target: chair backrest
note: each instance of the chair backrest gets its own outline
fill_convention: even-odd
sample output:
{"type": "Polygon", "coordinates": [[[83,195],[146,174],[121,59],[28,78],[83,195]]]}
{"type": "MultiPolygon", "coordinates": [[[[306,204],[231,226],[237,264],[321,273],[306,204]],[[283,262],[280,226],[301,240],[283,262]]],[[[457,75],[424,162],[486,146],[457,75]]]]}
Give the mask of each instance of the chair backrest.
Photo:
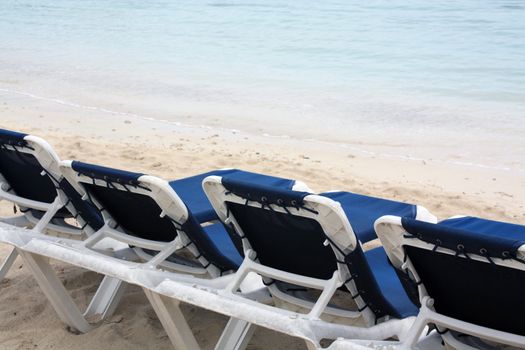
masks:
{"type": "Polygon", "coordinates": [[[228,181],[228,177],[223,177],[223,184],[227,190],[244,199],[254,198],[257,207],[231,201],[225,203],[241,228],[244,236],[252,249],[256,251],[259,261],[264,265],[281,270],[314,278],[329,279],[337,269],[337,261],[331,247],[322,243],[327,239],[319,222],[312,218],[268,209],[277,204],[277,200],[282,200],[281,208],[298,207],[306,208],[304,198],[310,193],[282,190],[277,192],[272,188],[266,188],[255,186],[245,187],[234,181],[228,181]],[[264,198],[264,203],[259,199],[264,198]]]}
{"type": "Polygon", "coordinates": [[[349,291],[356,299],[360,308],[369,307],[377,319],[387,315],[398,317],[397,313],[381,293],[368,265],[360,245],[340,204],[327,197],[306,192],[280,189],[225,177],[208,177],[203,184],[204,189],[222,221],[229,231],[241,237],[245,251],[251,249],[255,251],[259,262],[264,265],[287,272],[320,279],[329,279],[338,269],[349,291]]]}
{"type": "Polygon", "coordinates": [[[98,210],[87,201],[83,201],[74,184],[64,179],[59,168],[60,159],[51,146],[44,140],[36,136],[0,129],[0,180],[6,181],[6,186],[10,187],[18,197],[46,203],[52,203],[56,196],[61,194],[67,197],[65,206],[58,213],[75,217],[81,223],[83,231],[90,233],[99,229],[103,224],[102,217],[98,210]]]}
{"type": "Polygon", "coordinates": [[[93,196],[100,205],[99,209],[107,212],[115,222],[123,228],[126,233],[141,238],[164,242],[172,241],[178,235],[175,227],[168,217],[161,217],[162,210],[153,198],[143,193],[130,190],[139,189],[150,193],[150,188],[141,185],[139,178],[145,174],[107,168],[74,161],[71,168],[83,177],[89,177],[91,182],[85,182],[79,177],[88,196],[93,196]],[[95,180],[104,180],[103,185],[95,180]]]}
{"type": "MultiPolygon", "coordinates": [[[[46,176],[46,172],[35,156],[35,151],[34,142],[36,138],[25,134],[3,129],[0,129],[0,174],[8,187],[4,190],[11,189],[18,196],[23,198],[50,204],[56,198],[57,194],[55,186],[50,178],[46,176]]],[[[51,156],[56,158],[58,163],[58,157],[52,152],[51,156]]]]}
{"type": "Polygon", "coordinates": [[[77,182],[81,187],[81,195],[101,211],[105,222],[110,227],[121,231],[125,236],[121,237],[124,242],[141,247],[141,243],[133,238],[150,241],[156,244],[170,242],[180,235],[197,249],[198,255],[204,257],[207,262],[215,266],[221,271],[229,271],[237,267],[220,252],[207,235],[203,233],[202,227],[194,218],[192,214],[168,182],[153,176],[74,161],[63,161],[60,167],[66,179],[77,182]]]}
{"type": "MultiPolygon", "coordinates": [[[[525,312],[525,305],[522,301],[525,294],[525,226],[518,225],[470,217],[462,217],[447,220],[434,224],[403,218],[401,222],[403,231],[398,232],[395,239],[391,235],[390,240],[398,240],[389,252],[396,267],[401,268],[399,261],[407,258],[410,273],[404,281],[407,291],[413,293],[419,289],[420,298],[428,294],[434,301],[434,308],[436,312],[453,318],[488,328],[520,335],[525,335],[522,316],[525,312]],[[422,288],[415,288],[416,284],[421,284],[422,288]]],[[[407,276],[407,270],[403,272],[407,276]]]]}

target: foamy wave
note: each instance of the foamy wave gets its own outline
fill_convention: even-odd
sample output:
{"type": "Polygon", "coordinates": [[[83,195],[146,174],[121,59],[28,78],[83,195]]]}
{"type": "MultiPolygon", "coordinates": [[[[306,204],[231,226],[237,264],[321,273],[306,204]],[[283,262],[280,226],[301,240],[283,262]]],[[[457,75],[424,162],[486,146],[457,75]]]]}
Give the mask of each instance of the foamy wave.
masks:
{"type": "Polygon", "coordinates": [[[0,88],[0,92],[19,95],[39,100],[56,103],[68,107],[93,111],[109,114],[140,119],[148,121],[158,122],[186,128],[196,128],[210,130],[215,129],[235,133],[240,133],[241,131],[236,129],[220,128],[202,124],[200,125],[182,123],[177,121],[172,121],[164,119],[159,119],[134,113],[116,111],[101,107],[85,105],[72,102],[57,98],[53,98],[36,95],[28,92],[4,88],[0,88]]]}

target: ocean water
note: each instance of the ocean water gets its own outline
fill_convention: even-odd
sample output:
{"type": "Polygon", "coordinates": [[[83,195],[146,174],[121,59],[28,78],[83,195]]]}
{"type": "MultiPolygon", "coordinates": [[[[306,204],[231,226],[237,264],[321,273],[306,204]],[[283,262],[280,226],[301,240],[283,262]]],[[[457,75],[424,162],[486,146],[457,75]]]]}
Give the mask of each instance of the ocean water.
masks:
{"type": "Polygon", "coordinates": [[[79,108],[98,108],[110,118],[112,112],[176,122],[187,121],[194,123],[285,137],[295,137],[350,144],[380,143],[403,156],[435,159],[444,147],[444,158],[491,167],[523,172],[525,168],[525,144],[522,140],[525,130],[525,3],[520,0],[398,0],[353,1],[349,0],[314,1],[264,0],[2,0],[0,7],[0,98],[16,94],[28,99],[41,98],[79,108]]]}

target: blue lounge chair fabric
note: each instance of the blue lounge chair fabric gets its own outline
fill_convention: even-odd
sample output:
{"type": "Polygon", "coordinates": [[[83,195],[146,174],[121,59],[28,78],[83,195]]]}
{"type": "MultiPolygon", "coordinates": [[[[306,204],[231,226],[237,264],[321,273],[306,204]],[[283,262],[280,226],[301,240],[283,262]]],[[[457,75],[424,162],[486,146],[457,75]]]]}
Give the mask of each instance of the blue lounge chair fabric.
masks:
{"type": "Polygon", "coordinates": [[[415,205],[378,198],[347,192],[330,192],[321,194],[321,195],[332,199],[340,203],[344,211],[350,222],[352,228],[358,239],[362,242],[367,242],[377,238],[374,228],[374,222],[380,217],[386,215],[393,215],[403,217],[415,218],[417,214],[417,206],[415,205]]]}
{"type": "MultiPolygon", "coordinates": [[[[319,223],[312,219],[289,215],[285,213],[235,203],[227,202],[228,208],[242,229],[252,248],[256,251],[258,259],[263,265],[295,274],[322,279],[329,279],[337,269],[337,262],[332,250],[329,246],[322,245],[326,238],[319,223]],[[290,252],[297,252],[295,255],[290,252]]],[[[232,238],[237,237],[235,242],[239,240],[239,235],[232,228],[227,226],[232,238]]],[[[236,245],[242,255],[242,246],[236,245]]]]}
{"type": "Polygon", "coordinates": [[[198,222],[205,222],[217,219],[216,213],[207,198],[202,189],[202,182],[206,177],[214,175],[219,176],[224,176],[235,179],[246,181],[254,181],[258,183],[267,184],[273,186],[282,186],[287,188],[291,188],[295,182],[292,180],[285,179],[234,169],[226,169],[213,171],[178,180],[170,181],[169,183],[186,205],[198,222]]]}
{"type": "MultiPolygon", "coordinates": [[[[337,259],[331,247],[322,244],[328,237],[316,220],[291,214],[286,208],[301,208],[316,213],[313,209],[305,207],[304,198],[310,193],[294,191],[288,189],[272,187],[225,177],[220,181],[228,191],[250,202],[260,203],[262,207],[250,206],[226,201],[227,206],[239,224],[250,245],[255,251],[260,262],[264,265],[292,273],[320,279],[329,279],[337,269],[337,259]],[[286,213],[274,211],[269,205],[277,205],[286,209],[286,213]],[[292,246],[296,254],[290,254],[292,246]]],[[[394,269],[389,266],[385,255],[380,256],[378,252],[368,253],[370,261],[378,270],[374,274],[366,256],[358,244],[352,253],[346,254],[339,248],[345,257],[345,261],[362,298],[378,318],[388,315],[399,318],[415,315],[417,310],[404,291],[394,269]]],[[[367,220],[360,221],[361,232],[373,231],[374,219],[370,218],[374,213],[367,213],[367,220]],[[367,222],[371,227],[365,227],[367,222]]],[[[327,197],[347,199],[352,197],[340,192],[323,194],[327,197]]],[[[351,205],[357,208],[359,201],[347,200],[346,210],[351,211],[351,205]]],[[[404,206],[401,208],[411,213],[412,207],[404,206]]],[[[389,201],[385,201],[391,208],[395,206],[389,201]]],[[[371,207],[378,206],[376,201],[371,207]]],[[[367,212],[362,209],[360,213],[367,212]]],[[[361,200],[366,203],[371,201],[361,200]]]]}
{"type": "Polygon", "coordinates": [[[357,286],[359,295],[365,300],[367,306],[375,315],[377,319],[388,315],[399,319],[416,315],[418,311],[418,309],[402,286],[400,281],[394,269],[388,267],[388,260],[381,253],[385,254],[382,248],[377,249],[368,254],[364,252],[358,244],[353,252],[346,255],[345,261],[351,274],[351,278],[357,286]]]}
{"type": "Polygon", "coordinates": [[[525,226],[495,221],[472,217],[462,217],[442,221],[437,225],[428,224],[419,221],[406,218],[402,220],[403,226],[408,232],[416,236],[423,241],[457,251],[459,246],[460,253],[484,255],[505,259],[512,258],[516,258],[516,251],[521,245],[525,244],[525,226]]]}
{"type": "Polygon", "coordinates": [[[24,133],[17,132],[5,129],[0,129],[0,143],[5,144],[19,146],[27,146],[27,142],[23,139],[28,135],[24,133]]]}
{"type": "Polygon", "coordinates": [[[232,176],[224,176],[221,180],[224,187],[229,191],[241,197],[258,202],[266,204],[272,204],[287,207],[297,207],[303,205],[304,201],[304,197],[311,193],[300,191],[291,191],[292,189],[293,183],[289,183],[289,180],[281,182],[277,181],[274,183],[257,181],[257,179],[249,178],[240,178],[232,176]]]}
{"type": "Polygon", "coordinates": [[[196,220],[201,223],[218,219],[217,218],[216,213],[206,197],[202,189],[202,180],[208,176],[215,175],[222,175],[237,171],[236,169],[222,170],[208,172],[178,180],[170,181],[170,185],[186,205],[188,209],[196,220]]]}
{"type": "Polygon", "coordinates": [[[219,223],[203,227],[203,230],[213,244],[217,249],[224,257],[230,261],[232,270],[238,268],[242,262],[243,259],[237,250],[223,226],[223,225],[219,223]]]}
{"type": "Polygon", "coordinates": [[[394,269],[388,260],[385,250],[381,247],[378,247],[365,252],[365,257],[371,272],[380,291],[381,295],[385,296],[385,302],[394,310],[391,314],[396,316],[398,318],[403,318],[417,315],[418,311],[417,307],[410,299],[404,289],[394,269]]]}
{"type": "Polygon", "coordinates": [[[145,174],[141,173],[133,172],[117,169],[76,161],[71,162],[71,167],[80,174],[85,175],[90,177],[90,178],[103,180],[109,182],[113,182],[121,184],[125,184],[136,185],[139,177],[145,174]]]}
{"type": "Polygon", "coordinates": [[[406,241],[419,240],[435,245],[433,249],[425,249],[407,244],[403,246],[406,255],[412,263],[421,281],[404,280],[406,291],[415,291],[414,284],[423,283],[429,295],[434,301],[434,308],[439,313],[460,320],[502,331],[521,335],[525,335],[525,331],[521,317],[525,310],[522,299],[525,294],[525,271],[501,265],[495,262],[495,258],[516,260],[520,263],[525,263],[516,256],[517,248],[525,243],[525,226],[518,225],[471,217],[446,220],[434,225],[406,218],[402,218],[402,224],[407,233],[405,237],[406,241]],[[451,254],[443,252],[439,248],[446,248],[456,252],[451,254]],[[474,255],[481,259],[473,259],[474,255]]]}
{"type": "Polygon", "coordinates": [[[56,189],[50,178],[41,175],[44,170],[33,155],[26,153],[4,149],[0,151],[0,172],[17,195],[24,198],[46,203],[52,203],[57,195],[56,189]]]}

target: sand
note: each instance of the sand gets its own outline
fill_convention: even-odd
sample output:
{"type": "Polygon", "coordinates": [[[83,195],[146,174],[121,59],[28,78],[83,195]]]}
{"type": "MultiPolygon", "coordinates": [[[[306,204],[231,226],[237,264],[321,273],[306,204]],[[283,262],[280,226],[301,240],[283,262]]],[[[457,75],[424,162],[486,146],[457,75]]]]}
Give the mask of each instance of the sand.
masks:
{"type": "MultiPolygon", "coordinates": [[[[240,131],[191,125],[191,117],[186,117],[180,125],[138,118],[130,115],[108,113],[53,104],[47,101],[14,101],[0,102],[0,127],[31,133],[44,138],[54,147],[62,159],[74,159],[157,175],[166,179],[173,179],[219,168],[238,168],[302,180],[316,191],[341,189],[423,205],[440,218],[461,214],[473,215],[525,224],[525,180],[522,174],[502,170],[457,164],[453,161],[415,160],[396,153],[396,147],[402,150],[402,144],[384,144],[379,140],[344,148],[340,144],[296,139],[267,137],[240,131]],[[372,151],[378,147],[393,150],[388,153],[372,151]]],[[[113,317],[88,334],[73,334],[61,323],[20,259],[0,287],[0,349],[92,349],[96,348],[125,349],[172,349],[171,345],[157,318],[140,289],[131,286],[113,317]]],[[[225,317],[185,305],[184,310],[200,344],[206,349],[211,349],[226,321],[225,317]]],[[[85,306],[101,276],[61,263],[56,263],[56,268],[79,305],[85,306]]],[[[259,329],[248,349],[303,349],[303,343],[286,336],[259,329]]],[[[5,215],[13,209],[11,205],[1,203],[0,213],[5,215]]],[[[0,257],[7,254],[9,247],[0,245],[0,257]]]]}

